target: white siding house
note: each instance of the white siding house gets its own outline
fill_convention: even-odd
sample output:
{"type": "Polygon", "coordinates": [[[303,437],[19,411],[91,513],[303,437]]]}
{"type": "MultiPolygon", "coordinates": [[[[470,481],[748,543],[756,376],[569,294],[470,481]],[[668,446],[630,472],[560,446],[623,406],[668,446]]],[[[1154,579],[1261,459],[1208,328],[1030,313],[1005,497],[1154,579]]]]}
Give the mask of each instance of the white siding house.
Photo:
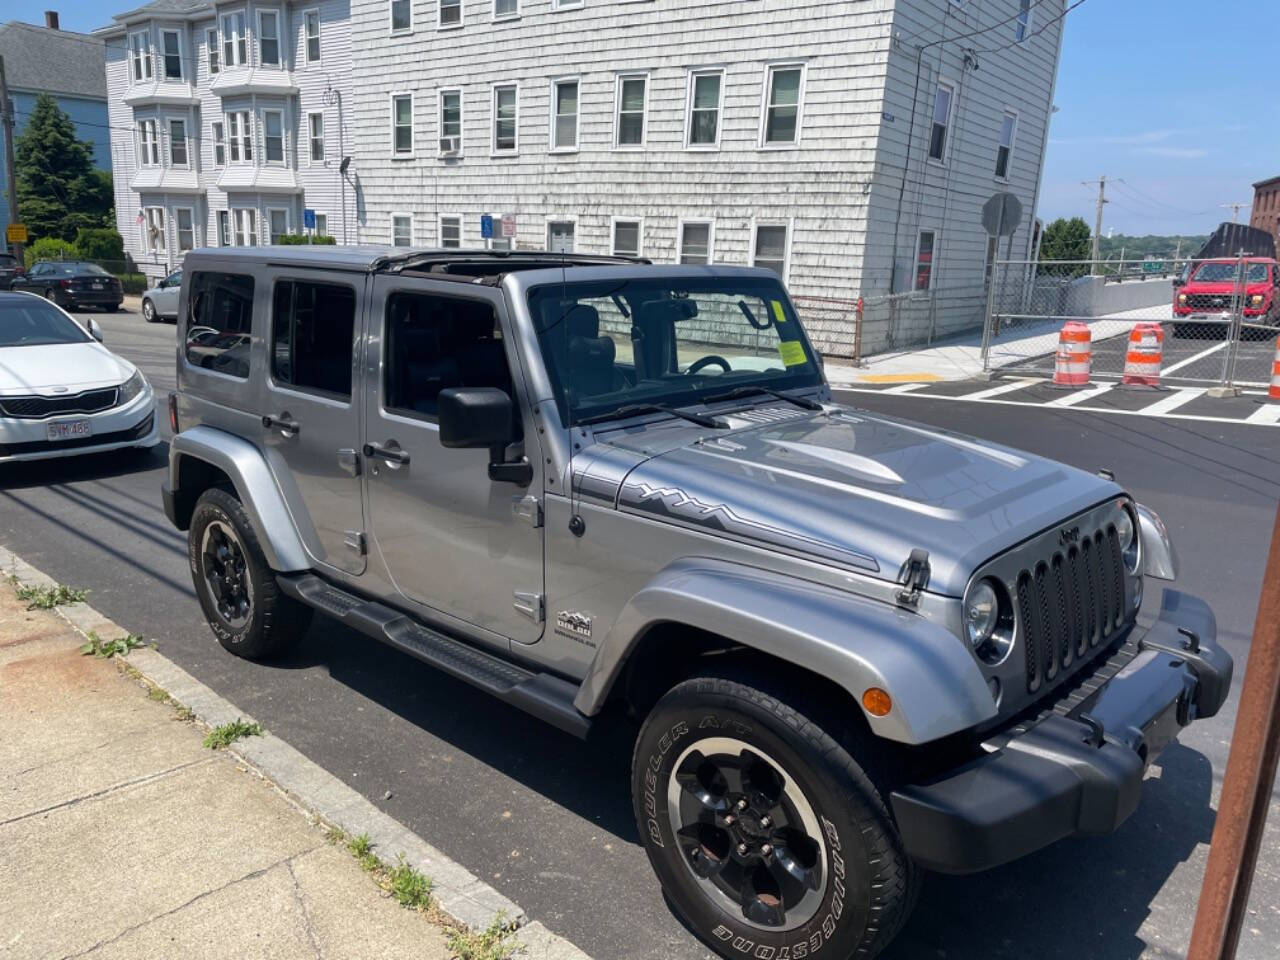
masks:
{"type": "Polygon", "coordinates": [[[515,216],[518,247],[635,254],[658,261],[756,263],[780,270],[828,352],[849,353],[855,299],[893,304],[863,349],[966,327],[981,318],[987,242],[979,220],[982,203],[1000,189],[1017,193],[1027,213],[1006,254],[1027,255],[1059,49],[1063,0],[569,0],[351,0],[354,154],[350,172],[359,199],[354,241],[470,247],[503,243],[499,217],[515,216]],[[940,82],[945,93],[939,134],[932,123],[940,82]],[[481,216],[493,216],[497,240],[481,237],[481,216]],[[941,157],[928,156],[937,137],[941,157]]]}
{"type": "Polygon", "coordinates": [[[355,193],[344,181],[340,163],[353,150],[350,119],[351,60],[348,0],[293,0],[216,2],[205,0],[158,0],[115,18],[115,24],[96,32],[105,42],[117,222],[128,251],[149,278],[156,279],[180,265],[184,251],[197,246],[268,244],[283,234],[304,234],[304,210],[316,211],[316,232],[343,239],[352,236],[355,219],[355,193]]]}

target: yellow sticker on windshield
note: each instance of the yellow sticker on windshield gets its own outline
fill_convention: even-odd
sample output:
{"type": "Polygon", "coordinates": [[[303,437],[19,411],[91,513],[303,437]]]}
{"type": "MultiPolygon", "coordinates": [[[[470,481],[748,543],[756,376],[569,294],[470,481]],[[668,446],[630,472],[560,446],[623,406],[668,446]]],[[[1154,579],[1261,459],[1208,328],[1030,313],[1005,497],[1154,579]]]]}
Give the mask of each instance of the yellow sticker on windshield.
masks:
{"type": "Polygon", "coordinates": [[[780,324],[787,322],[783,306],[779,300],[772,300],[771,302],[774,315],[776,322],[780,324]]]}
{"type": "Polygon", "coordinates": [[[802,343],[798,341],[780,341],[778,347],[779,354],[786,367],[798,366],[807,364],[807,358],[802,343]]]}

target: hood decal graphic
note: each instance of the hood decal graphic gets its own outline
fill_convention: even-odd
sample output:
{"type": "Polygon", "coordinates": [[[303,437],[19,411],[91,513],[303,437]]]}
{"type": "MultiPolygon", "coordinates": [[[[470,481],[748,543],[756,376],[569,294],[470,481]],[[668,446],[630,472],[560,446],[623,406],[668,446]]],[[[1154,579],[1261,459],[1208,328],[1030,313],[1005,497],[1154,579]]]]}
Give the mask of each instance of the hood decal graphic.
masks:
{"type": "Polygon", "coordinates": [[[807,443],[782,440],[766,437],[764,441],[772,446],[826,462],[838,467],[858,473],[873,481],[886,483],[901,484],[905,482],[901,476],[889,467],[871,458],[848,451],[807,443]]]}

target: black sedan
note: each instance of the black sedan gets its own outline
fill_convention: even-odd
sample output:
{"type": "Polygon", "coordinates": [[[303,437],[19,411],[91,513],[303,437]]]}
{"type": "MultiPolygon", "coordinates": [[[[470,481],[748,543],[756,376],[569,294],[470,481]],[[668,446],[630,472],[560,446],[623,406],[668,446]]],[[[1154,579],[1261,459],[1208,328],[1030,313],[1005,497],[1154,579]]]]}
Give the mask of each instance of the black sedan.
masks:
{"type": "Polygon", "coordinates": [[[22,276],[14,277],[10,282],[10,289],[38,294],[66,309],[77,309],[84,306],[100,307],[108,311],[115,311],[123,303],[123,290],[119,280],[97,264],[78,261],[43,261],[35,264],[22,276]]]}

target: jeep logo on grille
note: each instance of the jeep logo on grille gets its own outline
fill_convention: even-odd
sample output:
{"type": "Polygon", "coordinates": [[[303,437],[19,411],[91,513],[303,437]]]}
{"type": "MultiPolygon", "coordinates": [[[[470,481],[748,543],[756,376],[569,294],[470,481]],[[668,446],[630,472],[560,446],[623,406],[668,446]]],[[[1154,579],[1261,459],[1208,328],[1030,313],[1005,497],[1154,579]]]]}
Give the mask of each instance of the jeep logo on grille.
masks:
{"type": "Polygon", "coordinates": [[[1074,526],[1069,528],[1063,528],[1059,534],[1059,544],[1064,546],[1068,544],[1079,542],[1080,531],[1078,526],[1074,526]]]}

